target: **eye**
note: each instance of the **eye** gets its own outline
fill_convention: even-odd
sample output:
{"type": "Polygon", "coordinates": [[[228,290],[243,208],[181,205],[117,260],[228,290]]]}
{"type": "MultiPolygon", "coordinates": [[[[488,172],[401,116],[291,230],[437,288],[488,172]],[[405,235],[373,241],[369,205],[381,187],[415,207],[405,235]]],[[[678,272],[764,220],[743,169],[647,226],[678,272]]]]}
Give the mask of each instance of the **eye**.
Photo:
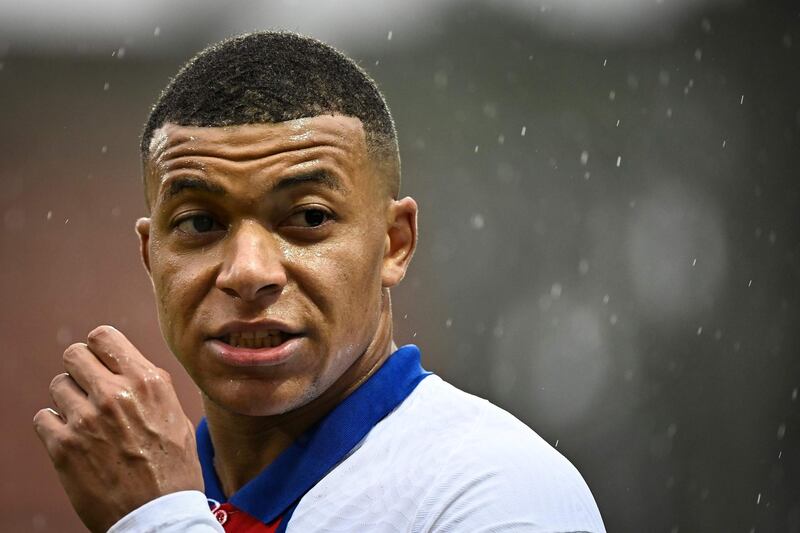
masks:
{"type": "Polygon", "coordinates": [[[285,223],[285,226],[294,227],[314,228],[321,226],[333,218],[333,216],[327,211],[320,208],[311,207],[295,213],[288,218],[285,223]]]}
{"type": "Polygon", "coordinates": [[[207,233],[214,231],[224,230],[225,228],[211,216],[206,214],[196,214],[184,218],[176,224],[176,228],[180,231],[187,234],[192,235],[207,233]]]}

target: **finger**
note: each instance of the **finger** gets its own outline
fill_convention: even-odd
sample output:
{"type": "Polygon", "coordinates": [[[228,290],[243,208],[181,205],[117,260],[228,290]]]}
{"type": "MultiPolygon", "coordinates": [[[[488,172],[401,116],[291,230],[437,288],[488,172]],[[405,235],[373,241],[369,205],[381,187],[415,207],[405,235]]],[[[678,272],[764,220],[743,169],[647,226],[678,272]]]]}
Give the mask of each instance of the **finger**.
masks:
{"type": "Polygon", "coordinates": [[[50,394],[61,418],[68,421],[75,416],[81,407],[84,407],[87,401],[87,396],[84,390],[78,386],[69,374],[63,373],[54,377],[50,385],[50,394]]]}
{"type": "Polygon", "coordinates": [[[81,389],[91,396],[100,393],[100,388],[103,383],[113,379],[114,375],[89,349],[86,344],[80,343],[76,343],[69,346],[65,351],[63,355],[63,360],[64,368],[81,389]]]}
{"type": "Polygon", "coordinates": [[[154,365],[142,355],[134,345],[118,330],[112,326],[104,325],[96,328],[87,335],[87,344],[89,348],[101,362],[113,372],[119,374],[124,374],[152,369],[154,365]]]}
{"type": "Polygon", "coordinates": [[[57,412],[50,408],[45,408],[37,412],[34,416],[33,421],[33,425],[37,435],[47,450],[51,458],[54,457],[58,443],[67,429],[65,421],[61,418],[57,412]]]}

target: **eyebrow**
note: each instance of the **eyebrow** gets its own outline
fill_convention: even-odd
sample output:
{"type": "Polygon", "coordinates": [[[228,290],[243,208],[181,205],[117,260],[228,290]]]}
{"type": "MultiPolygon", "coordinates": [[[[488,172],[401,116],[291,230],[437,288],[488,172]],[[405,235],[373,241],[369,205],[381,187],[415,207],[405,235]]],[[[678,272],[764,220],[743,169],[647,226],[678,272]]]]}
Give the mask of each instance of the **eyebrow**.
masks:
{"type": "Polygon", "coordinates": [[[163,203],[175,197],[186,190],[191,190],[205,192],[217,195],[221,195],[225,193],[225,189],[218,185],[199,178],[185,176],[170,180],[168,188],[164,189],[161,195],[163,203]]]}
{"type": "Polygon", "coordinates": [[[319,170],[311,172],[283,178],[273,185],[270,192],[277,192],[302,185],[313,184],[321,185],[334,191],[343,193],[347,191],[338,177],[324,170],[319,170]]]}
{"type": "MultiPolygon", "coordinates": [[[[319,184],[337,192],[346,192],[345,188],[337,176],[323,170],[286,177],[281,179],[271,187],[270,192],[273,193],[308,184],[319,184]]],[[[221,186],[200,178],[188,176],[181,176],[170,180],[168,187],[161,192],[161,202],[167,202],[185,191],[190,190],[204,192],[216,195],[223,195],[227,191],[221,186]]]]}

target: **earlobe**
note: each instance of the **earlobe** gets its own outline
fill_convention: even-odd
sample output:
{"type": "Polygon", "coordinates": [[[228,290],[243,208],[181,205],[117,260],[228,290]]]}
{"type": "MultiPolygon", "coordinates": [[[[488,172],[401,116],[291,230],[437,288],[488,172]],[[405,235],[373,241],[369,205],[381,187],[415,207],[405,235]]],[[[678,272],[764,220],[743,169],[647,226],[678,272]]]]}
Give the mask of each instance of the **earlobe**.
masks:
{"type": "Polygon", "coordinates": [[[395,286],[403,279],[410,263],[417,244],[417,216],[418,208],[416,203],[411,197],[406,197],[400,200],[394,201],[390,207],[390,217],[386,236],[382,272],[382,287],[389,288],[395,286]]]}
{"type": "Polygon", "coordinates": [[[150,230],[151,222],[150,218],[142,217],[136,221],[135,229],[139,238],[140,248],[140,255],[148,275],[152,274],[151,273],[150,265],[149,248],[150,230]]]}

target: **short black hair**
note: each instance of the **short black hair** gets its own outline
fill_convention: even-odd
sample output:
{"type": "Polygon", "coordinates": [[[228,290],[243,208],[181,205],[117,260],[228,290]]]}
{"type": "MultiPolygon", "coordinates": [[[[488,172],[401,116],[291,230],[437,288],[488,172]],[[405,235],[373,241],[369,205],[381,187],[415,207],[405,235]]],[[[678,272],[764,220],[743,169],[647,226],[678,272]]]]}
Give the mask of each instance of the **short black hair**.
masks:
{"type": "Polygon", "coordinates": [[[386,171],[390,193],[396,198],[399,191],[400,173],[396,129],[387,104],[376,84],[354,61],[332,47],[315,39],[288,32],[267,31],[246,34],[230,38],[205,48],[183,66],[165,88],[152,108],[142,134],[140,148],[143,161],[148,159],[153,132],[168,122],[184,126],[213,127],[280,122],[326,114],[338,114],[355,117],[361,120],[370,154],[386,171]]]}

